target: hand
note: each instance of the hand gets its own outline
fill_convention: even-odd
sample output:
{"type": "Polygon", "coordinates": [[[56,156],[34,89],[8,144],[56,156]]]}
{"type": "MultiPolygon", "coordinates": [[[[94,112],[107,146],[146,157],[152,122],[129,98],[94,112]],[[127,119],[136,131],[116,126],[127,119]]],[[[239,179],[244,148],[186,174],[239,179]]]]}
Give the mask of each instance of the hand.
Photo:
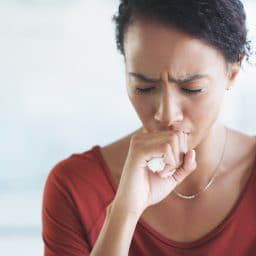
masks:
{"type": "Polygon", "coordinates": [[[128,153],[124,166],[114,203],[126,211],[135,213],[141,215],[146,208],[161,201],[171,193],[177,185],[181,183],[196,167],[195,154],[194,150],[188,150],[187,134],[180,132],[163,131],[161,132],[147,133],[139,132],[132,136],[128,153]],[[165,168],[161,171],[157,173],[150,171],[147,165],[150,160],[154,157],[161,157],[164,156],[165,168]]]}

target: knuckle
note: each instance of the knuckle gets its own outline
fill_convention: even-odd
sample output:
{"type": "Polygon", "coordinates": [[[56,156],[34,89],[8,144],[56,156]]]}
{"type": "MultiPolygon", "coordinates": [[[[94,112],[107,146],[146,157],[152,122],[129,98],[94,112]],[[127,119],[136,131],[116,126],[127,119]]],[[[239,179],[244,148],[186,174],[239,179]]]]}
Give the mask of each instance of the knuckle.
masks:
{"type": "Polygon", "coordinates": [[[164,152],[168,152],[170,148],[170,145],[167,143],[166,142],[163,146],[164,152]]]}
{"type": "Polygon", "coordinates": [[[195,161],[192,166],[192,170],[195,170],[197,167],[197,163],[195,161]]]}
{"type": "Polygon", "coordinates": [[[175,177],[175,173],[174,175],[170,176],[170,179],[177,184],[179,183],[179,182],[176,176],[175,177]]]}
{"type": "Polygon", "coordinates": [[[134,146],[139,146],[137,145],[141,144],[140,137],[141,136],[136,134],[132,136],[130,142],[130,144],[134,146]]]}
{"type": "Polygon", "coordinates": [[[180,183],[184,178],[184,172],[185,172],[184,168],[181,167],[174,173],[173,178],[177,181],[175,182],[180,183]]]}
{"type": "Polygon", "coordinates": [[[167,143],[172,144],[174,140],[174,138],[172,136],[167,138],[167,143]]]}
{"type": "Polygon", "coordinates": [[[131,136],[131,141],[136,141],[138,138],[139,140],[140,134],[137,133],[131,136]]]}

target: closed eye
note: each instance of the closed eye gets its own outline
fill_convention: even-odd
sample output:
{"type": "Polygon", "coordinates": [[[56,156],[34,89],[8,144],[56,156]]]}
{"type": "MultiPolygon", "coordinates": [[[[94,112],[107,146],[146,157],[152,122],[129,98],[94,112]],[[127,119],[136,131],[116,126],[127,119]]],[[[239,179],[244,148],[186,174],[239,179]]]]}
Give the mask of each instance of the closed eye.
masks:
{"type": "Polygon", "coordinates": [[[191,90],[186,88],[181,88],[182,91],[187,94],[196,94],[202,92],[202,89],[191,90]]]}
{"type": "MultiPolygon", "coordinates": [[[[155,88],[156,87],[151,87],[147,88],[136,88],[136,92],[140,94],[144,94],[152,92],[155,88]]],[[[181,88],[182,91],[186,94],[196,94],[202,92],[202,89],[192,90],[185,88],[181,88]]]]}
{"type": "Polygon", "coordinates": [[[151,87],[149,88],[136,88],[136,92],[140,94],[143,94],[148,93],[154,90],[155,88],[156,87],[151,87]]]}

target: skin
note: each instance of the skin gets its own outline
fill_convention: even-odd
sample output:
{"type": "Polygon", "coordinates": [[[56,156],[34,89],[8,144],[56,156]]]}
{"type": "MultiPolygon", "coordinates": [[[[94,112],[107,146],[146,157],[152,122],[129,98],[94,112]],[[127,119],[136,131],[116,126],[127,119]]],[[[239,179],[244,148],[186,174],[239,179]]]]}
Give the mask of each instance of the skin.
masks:
{"type": "Polygon", "coordinates": [[[239,71],[239,64],[230,64],[227,71],[227,64],[219,51],[201,41],[183,33],[173,28],[166,27],[156,22],[150,22],[140,19],[130,26],[126,34],[125,41],[125,51],[127,86],[127,90],[129,98],[137,113],[143,125],[143,129],[149,132],[165,130],[169,129],[174,130],[183,131],[188,133],[188,146],[190,150],[196,148],[197,156],[197,171],[191,175],[180,186],[183,193],[191,194],[201,188],[209,178],[222,151],[225,132],[222,124],[218,123],[218,117],[221,109],[223,98],[227,88],[231,87],[239,71]],[[144,89],[153,88],[147,93],[137,93],[136,88],[144,89]],[[198,93],[190,94],[185,90],[203,90],[198,93]],[[141,78],[138,74],[155,81],[157,82],[150,82],[145,79],[141,78]],[[215,150],[210,150],[211,154],[207,153],[209,148],[215,148],[215,150]],[[206,168],[210,173],[205,172],[206,168]]]}
{"type": "MultiPolygon", "coordinates": [[[[165,26],[155,21],[143,19],[138,19],[128,27],[125,36],[125,58],[127,89],[128,96],[143,125],[140,129],[113,143],[102,148],[102,153],[110,169],[114,182],[119,185],[129,150],[130,143],[133,136],[142,132],[147,133],[159,133],[163,131],[180,132],[187,134],[185,143],[189,150],[195,149],[196,155],[196,169],[177,186],[176,190],[184,194],[194,194],[207,184],[221,157],[225,141],[226,129],[218,120],[224,96],[228,88],[232,87],[240,69],[240,63],[227,63],[221,53],[213,47],[174,28],[165,26]],[[145,89],[152,88],[146,94],[138,93],[138,89],[145,89]],[[201,90],[199,93],[187,94],[188,90],[201,90]]],[[[227,215],[237,200],[250,174],[250,169],[254,162],[255,156],[255,139],[247,135],[229,129],[226,149],[223,160],[218,168],[218,175],[213,186],[199,197],[193,200],[183,200],[171,193],[158,203],[147,208],[141,217],[145,221],[153,228],[167,238],[182,242],[193,241],[201,237],[218,225],[227,215]]],[[[181,144],[172,142],[172,151],[177,163],[177,154],[181,149],[181,144]]]]}

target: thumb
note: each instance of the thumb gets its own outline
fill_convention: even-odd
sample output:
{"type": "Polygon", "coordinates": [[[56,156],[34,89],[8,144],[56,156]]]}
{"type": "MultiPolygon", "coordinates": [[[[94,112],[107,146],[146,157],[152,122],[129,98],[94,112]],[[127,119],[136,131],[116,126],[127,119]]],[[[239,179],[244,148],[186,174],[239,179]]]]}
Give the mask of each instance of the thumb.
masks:
{"type": "Polygon", "coordinates": [[[175,182],[177,185],[181,183],[184,179],[196,169],[196,154],[195,150],[190,150],[185,154],[184,159],[184,161],[182,166],[178,168],[175,172],[170,178],[172,178],[175,182]]]}

